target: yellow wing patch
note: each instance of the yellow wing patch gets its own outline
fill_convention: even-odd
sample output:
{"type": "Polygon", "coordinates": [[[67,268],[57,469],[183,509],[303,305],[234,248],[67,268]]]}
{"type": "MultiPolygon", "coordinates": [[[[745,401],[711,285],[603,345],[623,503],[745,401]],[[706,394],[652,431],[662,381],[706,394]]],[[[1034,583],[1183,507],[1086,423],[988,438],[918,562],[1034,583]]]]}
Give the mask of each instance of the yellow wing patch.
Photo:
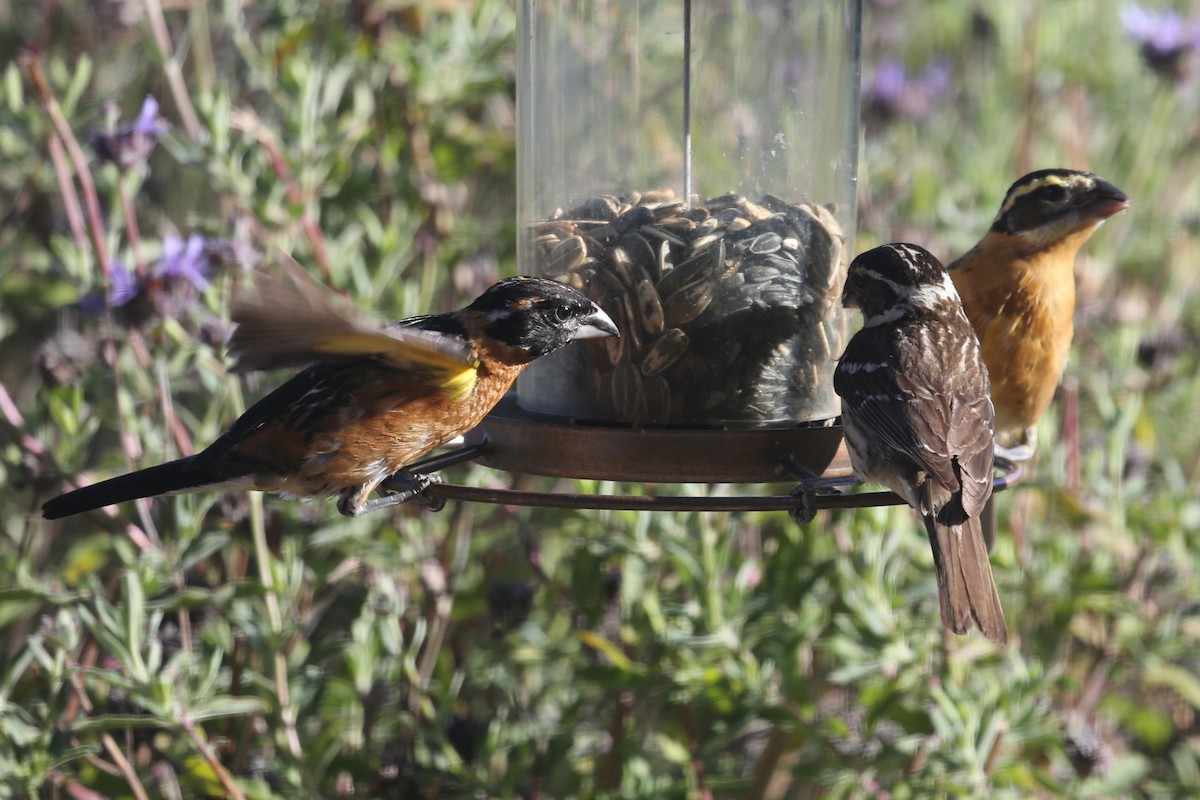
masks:
{"type": "Polygon", "coordinates": [[[389,331],[368,331],[356,330],[330,334],[314,343],[313,352],[325,358],[348,358],[368,356],[381,356],[391,365],[400,369],[432,374],[442,387],[448,389],[457,397],[469,392],[474,383],[478,362],[461,343],[449,335],[414,329],[401,329],[389,331]]]}
{"type": "Polygon", "coordinates": [[[296,263],[285,257],[283,275],[259,274],[252,289],[236,299],[231,318],[238,325],[228,343],[228,351],[235,360],[234,369],[240,371],[303,366],[316,361],[346,358],[380,357],[396,368],[422,374],[457,396],[467,393],[474,384],[478,362],[468,342],[456,336],[403,325],[388,325],[371,315],[365,314],[310,279],[296,263]]]}

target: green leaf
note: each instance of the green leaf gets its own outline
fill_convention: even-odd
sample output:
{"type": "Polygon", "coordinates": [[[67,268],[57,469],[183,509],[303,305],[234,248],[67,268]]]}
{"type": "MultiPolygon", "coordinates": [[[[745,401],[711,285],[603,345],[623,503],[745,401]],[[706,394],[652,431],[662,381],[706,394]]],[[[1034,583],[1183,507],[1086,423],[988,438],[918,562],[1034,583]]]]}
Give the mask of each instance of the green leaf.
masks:
{"type": "Polygon", "coordinates": [[[15,114],[22,110],[24,103],[23,85],[18,67],[15,62],[10,61],[5,70],[4,81],[5,89],[4,94],[9,112],[15,114]]]}
{"type": "Polygon", "coordinates": [[[225,546],[232,539],[226,531],[216,531],[203,534],[190,541],[184,552],[180,555],[176,569],[182,572],[188,571],[199,562],[207,558],[225,546]]]}
{"type": "Polygon", "coordinates": [[[244,716],[261,713],[267,710],[266,704],[258,698],[218,695],[192,707],[188,713],[191,718],[197,721],[202,721],[215,718],[244,716]]]}
{"type": "Polygon", "coordinates": [[[1185,669],[1176,665],[1155,659],[1147,663],[1143,668],[1143,683],[1148,687],[1165,687],[1173,690],[1178,694],[1195,709],[1200,709],[1200,677],[1190,670],[1185,669]]]}
{"type": "Polygon", "coordinates": [[[692,756],[688,749],[680,742],[665,733],[657,732],[653,737],[664,757],[670,762],[677,765],[686,765],[690,763],[692,756]]]}
{"type": "Polygon", "coordinates": [[[54,770],[58,770],[77,760],[84,758],[89,755],[98,753],[103,749],[98,745],[81,745],[83,746],[73,747],[63,751],[50,765],[50,769],[54,770]]]}
{"type": "Polygon", "coordinates": [[[127,666],[136,680],[149,683],[150,677],[142,657],[141,649],[145,636],[145,599],[140,578],[133,570],[127,570],[124,576],[125,595],[124,602],[125,641],[131,658],[127,666]]]}
{"type": "Polygon", "coordinates": [[[96,730],[110,730],[130,728],[135,729],[166,729],[172,727],[170,722],[152,714],[108,714],[86,717],[78,717],[71,723],[70,730],[78,732],[96,730]]]}
{"type": "Polygon", "coordinates": [[[604,655],[612,666],[623,672],[645,672],[644,667],[635,664],[622,652],[620,648],[598,633],[588,630],[579,630],[576,635],[584,645],[604,655]]]}
{"type": "Polygon", "coordinates": [[[71,70],[71,81],[59,102],[68,117],[73,115],[80,98],[86,90],[91,79],[93,68],[90,56],[85,52],[78,56],[71,70]]]}

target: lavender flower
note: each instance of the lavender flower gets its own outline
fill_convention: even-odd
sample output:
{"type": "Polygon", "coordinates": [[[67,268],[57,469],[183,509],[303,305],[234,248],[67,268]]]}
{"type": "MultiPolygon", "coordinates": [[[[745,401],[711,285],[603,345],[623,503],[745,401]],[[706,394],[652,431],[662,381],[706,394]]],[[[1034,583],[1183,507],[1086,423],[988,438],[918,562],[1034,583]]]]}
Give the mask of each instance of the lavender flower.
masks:
{"type": "Polygon", "coordinates": [[[1141,55],[1150,68],[1161,75],[1176,80],[1184,78],[1186,57],[1193,51],[1200,49],[1200,25],[1186,22],[1180,14],[1173,10],[1158,13],[1144,9],[1135,4],[1128,4],[1121,9],[1120,16],[1127,33],[1140,44],[1141,55]]]}
{"type": "Polygon", "coordinates": [[[143,135],[157,137],[163,135],[169,130],[169,126],[159,113],[159,103],[152,95],[147,95],[144,101],[138,117],[132,125],[130,130],[143,135]]]}
{"type": "Polygon", "coordinates": [[[205,238],[198,234],[191,234],[185,243],[179,236],[170,235],[164,236],[162,254],[158,263],[158,271],[164,280],[183,279],[190,281],[197,291],[203,292],[208,285],[209,262],[207,256],[205,238]]]}
{"type": "MultiPolygon", "coordinates": [[[[110,263],[108,298],[108,306],[118,308],[131,302],[141,291],[141,287],[135,275],[121,260],[113,258],[110,263]]],[[[106,303],[102,292],[94,292],[84,297],[80,302],[80,309],[91,312],[98,312],[104,310],[106,303]]]]}
{"type": "Polygon", "coordinates": [[[902,64],[892,59],[885,59],[878,64],[871,82],[864,87],[863,94],[867,108],[881,118],[902,118],[918,120],[927,117],[936,103],[949,94],[953,88],[953,68],[947,59],[936,59],[925,66],[921,73],[913,78],[902,64]]]}
{"type": "MultiPolygon", "coordinates": [[[[180,316],[194,309],[203,291],[207,288],[210,266],[208,242],[200,234],[191,234],[186,240],[174,235],[163,236],[162,253],[141,278],[117,259],[112,260],[108,298],[109,307],[122,310],[121,319],[129,324],[140,324],[155,316],[180,316]]],[[[98,292],[87,296],[79,304],[83,310],[95,312],[105,310],[104,295],[98,292]]]]}
{"type": "Polygon", "coordinates": [[[169,235],[164,237],[162,254],[151,270],[157,279],[153,295],[157,312],[162,315],[176,317],[191,313],[196,307],[203,292],[207,288],[210,263],[207,240],[199,234],[191,234],[186,241],[177,236],[169,235]]]}
{"type": "Polygon", "coordinates": [[[169,130],[169,126],[159,114],[159,104],[152,95],[147,95],[138,117],[133,122],[118,126],[108,131],[93,132],[88,138],[93,149],[101,159],[113,162],[123,169],[146,161],[155,148],[158,138],[169,130]]]}

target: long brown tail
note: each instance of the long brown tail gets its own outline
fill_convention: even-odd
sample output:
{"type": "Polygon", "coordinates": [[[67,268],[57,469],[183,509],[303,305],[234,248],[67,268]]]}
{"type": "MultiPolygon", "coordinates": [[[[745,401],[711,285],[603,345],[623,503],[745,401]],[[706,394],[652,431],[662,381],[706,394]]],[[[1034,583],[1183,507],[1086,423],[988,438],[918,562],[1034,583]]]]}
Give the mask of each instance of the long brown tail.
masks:
{"type": "Polygon", "coordinates": [[[947,526],[938,523],[931,517],[927,517],[925,522],[935,561],[942,619],[945,626],[956,634],[966,633],[974,623],[987,638],[1000,644],[1007,644],[1008,634],[1003,612],[994,581],[979,519],[970,517],[960,525],[947,526]]]}

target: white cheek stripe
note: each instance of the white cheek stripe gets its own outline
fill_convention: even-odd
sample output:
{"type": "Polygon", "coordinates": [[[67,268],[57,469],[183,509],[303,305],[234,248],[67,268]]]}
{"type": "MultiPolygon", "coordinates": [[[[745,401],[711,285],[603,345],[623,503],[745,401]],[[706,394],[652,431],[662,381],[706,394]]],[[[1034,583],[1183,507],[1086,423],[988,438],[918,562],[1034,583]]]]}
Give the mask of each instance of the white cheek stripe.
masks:
{"type": "Polygon", "coordinates": [[[960,302],[960,297],[948,273],[944,273],[941,284],[935,285],[925,285],[909,293],[915,305],[926,307],[931,307],[951,301],[960,302]]]}
{"type": "Polygon", "coordinates": [[[872,327],[891,323],[900,319],[913,308],[931,309],[952,301],[955,306],[961,303],[959,295],[948,273],[944,273],[941,284],[919,286],[915,289],[903,285],[872,272],[877,279],[889,285],[896,292],[897,302],[882,313],[865,319],[863,327],[872,327]]]}
{"type": "Polygon", "coordinates": [[[877,315],[865,318],[863,327],[866,328],[889,324],[898,320],[908,313],[910,309],[906,304],[898,304],[891,307],[882,313],[877,315]]]}

